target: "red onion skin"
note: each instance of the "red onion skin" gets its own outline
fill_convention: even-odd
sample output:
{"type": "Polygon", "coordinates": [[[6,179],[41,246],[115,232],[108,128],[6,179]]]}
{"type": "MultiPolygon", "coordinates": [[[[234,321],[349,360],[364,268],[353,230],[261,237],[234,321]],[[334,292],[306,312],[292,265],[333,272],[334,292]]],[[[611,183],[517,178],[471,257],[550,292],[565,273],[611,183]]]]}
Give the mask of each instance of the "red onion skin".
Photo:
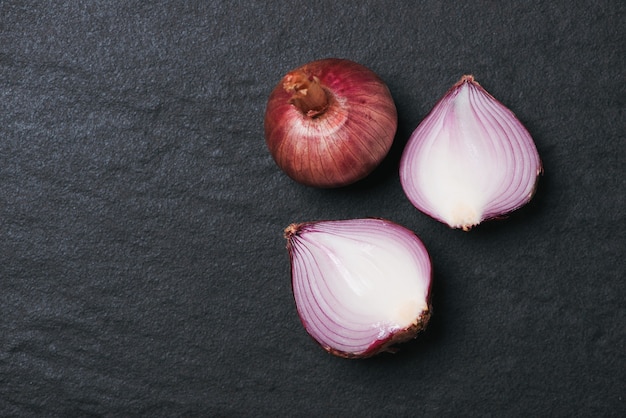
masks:
{"type": "Polygon", "coordinates": [[[389,90],[381,78],[366,67],[348,60],[331,58],[311,62],[289,72],[273,90],[268,100],[265,117],[265,132],[266,144],[277,165],[292,179],[307,186],[329,188],[346,186],[366,177],[381,163],[391,147],[397,128],[397,110],[389,90]],[[318,81],[327,98],[327,106],[311,111],[305,106],[299,106],[293,91],[285,88],[288,77],[302,73],[312,83],[318,81]]]}
{"type": "Polygon", "coordinates": [[[365,352],[357,354],[336,350],[329,347],[321,346],[328,352],[336,356],[349,359],[363,359],[372,357],[385,352],[394,353],[398,350],[396,345],[415,339],[426,327],[432,314],[432,307],[430,303],[430,294],[428,303],[429,309],[422,312],[417,321],[411,326],[392,335],[385,339],[374,341],[365,352]]]}
{"type": "MultiPolygon", "coordinates": [[[[433,312],[431,302],[433,271],[431,267],[428,279],[428,290],[426,298],[428,309],[422,311],[418,318],[408,327],[397,331],[385,338],[373,341],[365,351],[356,353],[338,350],[323,344],[315,338],[310,331],[306,318],[305,319],[298,309],[299,318],[303,326],[313,341],[329,353],[341,358],[352,359],[364,359],[372,357],[385,352],[394,353],[398,351],[397,345],[414,339],[422,332],[426,329],[433,312]]],[[[284,235],[287,240],[287,247],[289,254],[292,271],[294,267],[294,256],[291,239],[309,226],[323,221],[295,223],[288,226],[284,231],[284,235]]],[[[432,266],[432,260],[429,253],[426,252],[429,265],[432,266]]],[[[376,219],[399,226],[393,222],[379,218],[371,218],[376,219]]],[[[292,292],[295,296],[294,284],[292,279],[292,292]]]]}

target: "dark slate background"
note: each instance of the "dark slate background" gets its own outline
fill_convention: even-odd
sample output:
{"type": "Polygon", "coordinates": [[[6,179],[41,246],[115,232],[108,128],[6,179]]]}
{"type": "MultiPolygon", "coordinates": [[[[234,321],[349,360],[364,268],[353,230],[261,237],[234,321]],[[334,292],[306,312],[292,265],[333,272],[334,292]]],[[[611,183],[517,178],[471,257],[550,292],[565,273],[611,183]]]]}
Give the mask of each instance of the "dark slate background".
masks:
{"type": "Polygon", "coordinates": [[[618,1],[430,2],[340,1],[198,1],[0,1],[0,416],[520,416],[623,416],[626,412],[625,166],[625,3],[618,1]],[[409,227],[423,239],[434,261],[434,316],[428,330],[399,353],[361,361],[338,359],[319,349],[300,325],[291,296],[289,262],[281,230],[293,221],[381,216],[409,227]],[[448,88],[467,72],[515,112],[533,135],[546,169],[534,201],[505,221],[485,224],[468,233],[449,229],[415,210],[402,192],[396,168],[409,135],[448,88]],[[398,107],[399,125],[394,147],[382,166],[361,183],[338,190],[317,190],[294,183],[276,168],[263,142],[263,115],[268,94],[285,72],[308,61],[327,57],[348,58],[368,66],[386,80],[398,107]]]}

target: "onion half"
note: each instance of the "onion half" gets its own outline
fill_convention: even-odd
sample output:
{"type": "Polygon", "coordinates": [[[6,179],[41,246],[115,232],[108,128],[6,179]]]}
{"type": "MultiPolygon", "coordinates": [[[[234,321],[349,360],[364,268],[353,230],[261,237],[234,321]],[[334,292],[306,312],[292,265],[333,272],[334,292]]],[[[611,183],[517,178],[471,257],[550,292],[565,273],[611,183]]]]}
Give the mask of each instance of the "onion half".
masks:
{"type": "Polygon", "coordinates": [[[349,358],[365,358],[384,351],[392,351],[395,344],[414,338],[427,324],[431,311],[429,300],[432,270],[430,258],[424,245],[413,232],[395,223],[386,220],[373,218],[292,224],[284,230],[291,262],[293,293],[298,313],[305,329],[325,350],[337,356],[349,358]]]}
{"type": "Polygon", "coordinates": [[[485,220],[502,216],[521,207],[531,200],[534,193],[538,176],[542,171],[542,165],[532,137],[512,112],[481,87],[471,75],[466,75],[446,93],[412,134],[403,153],[400,164],[400,178],[405,194],[416,208],[453,228],[469,229],[485,220]]]}

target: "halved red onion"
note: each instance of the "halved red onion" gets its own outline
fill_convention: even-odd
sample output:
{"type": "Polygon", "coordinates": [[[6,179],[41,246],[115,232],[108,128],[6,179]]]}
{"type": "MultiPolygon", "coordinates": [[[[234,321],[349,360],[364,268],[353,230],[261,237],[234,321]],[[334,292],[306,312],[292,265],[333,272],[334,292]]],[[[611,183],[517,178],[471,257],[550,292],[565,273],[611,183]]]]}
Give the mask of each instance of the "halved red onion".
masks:
{"type": "Polygon", "coordinates": [[[532,138],[525,128],[512,112],[481,87],[471,75],[465,75],[441,99],[413,133],[402,155],[400,166],[400,179],[405,193],[414,206],[423,212],[453,228],[469,229],[485,220],[501,216],[517,209],[526,204],[533,196],[538,176],[542,171],[541,161],[532,138]]]}
{"type": "Polygon", "coordinates": [[[337,356],[349,358],[363,358],[394,349],[395,344],[414,338],[427,324],[431,311],[429,303],[432,268],[430,258],[424,245],[413,232],[395,223],[384,219],[364,219],[311,222],[290,225],[284,230],[291,262],[293,292],[298,313],[305,329],[325,350],[337,356]]]}

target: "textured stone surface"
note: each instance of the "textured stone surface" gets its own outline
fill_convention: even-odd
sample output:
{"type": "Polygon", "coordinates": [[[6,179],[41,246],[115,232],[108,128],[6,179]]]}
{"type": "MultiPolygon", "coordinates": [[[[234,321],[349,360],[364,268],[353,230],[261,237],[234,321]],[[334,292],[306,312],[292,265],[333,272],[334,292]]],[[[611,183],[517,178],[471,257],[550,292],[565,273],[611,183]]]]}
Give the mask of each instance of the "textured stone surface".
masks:
{"type": "Polygon", "coordinates": [[[284,416],[624,416],[625,372],[625,189],[624,86],[625,6],[619,1],[439,2],[291,2],[215,1],[196,6],[178,1],[29,2],[8,0],[0,3],[0,415],[5,416],[284,416]],[[427,332],[398,353],[363,361],[347,361],[327,355],[310,339],[298,321],[289,283],[289,263],[281,230],[294,221],[382,216],[416,231],[429,249],[434,263],[434,315],[427,332]],[[415,210],[403,194],[397,172],[399,157],[410,133],[451,85],[468,72],[517,115],[533,135],[546,169],[534,201],[506,221],[488,223],[470,232],[453,231],[415,210]],[[285,72],[310,60],[333,56],[355,60],[377,72],[388,84],[398,107],[399,128],[393,149],[381,167],[360,184],[337,190],[317,190],[297,185],[277,169],[264,145],[262,119],[268,94],[285,72]]]}

